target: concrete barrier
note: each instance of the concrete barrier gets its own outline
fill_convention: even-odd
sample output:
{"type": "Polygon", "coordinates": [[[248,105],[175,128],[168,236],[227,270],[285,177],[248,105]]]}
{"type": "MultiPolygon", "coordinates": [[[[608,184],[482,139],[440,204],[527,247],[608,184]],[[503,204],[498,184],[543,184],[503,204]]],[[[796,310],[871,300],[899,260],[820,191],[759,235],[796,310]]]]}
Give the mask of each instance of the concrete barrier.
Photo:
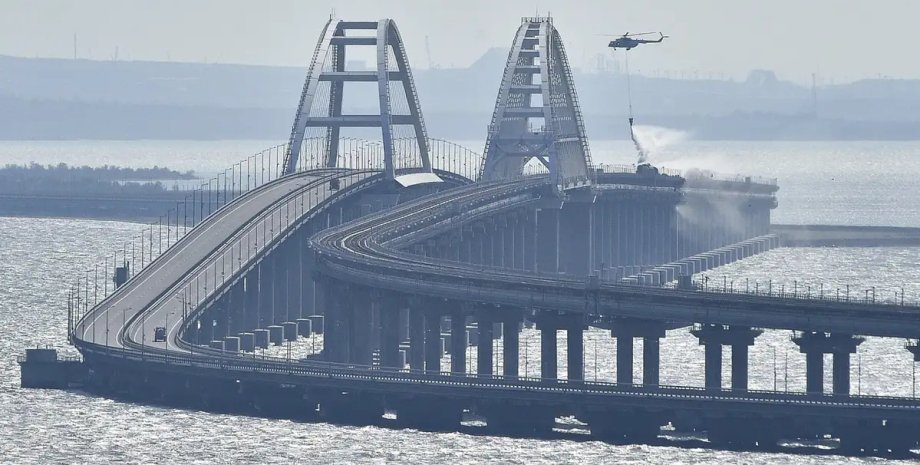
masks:
{"type": "Polygon", "coordinates": [[[297,327],[297,331],[298,335],[302,336],[307,337],[311,336],[312,332],[312,321],[308,318],[302,318],[296,320],[297,327]]]}
{"type": "Polygon", "coordinates": [[[255,335],[252,333],[239,333],[240,343],[240,350],[248,352],[254,352],[255,348],[255,335]]]}
{"type": "Polygon", "coordinates": [[[240,338],[236,336],[228,336],[224,338],[224,343],[223,347],[225,352],[239,352],[240,348],[240,338]]]}
{"type": "Polygon", "coordinates": [[[266,328],[269,334],[269,342],[275,345],[282,345],[284,338],[284,327],[277,325],[271,325],[266,328]]]}
{"type": "Polygon", "coordinates": [[[269,331],[266,329],[257,329],[253,331],[255,344],[255,347],[264,349],[268,347],[269,343],[269,331]]]}

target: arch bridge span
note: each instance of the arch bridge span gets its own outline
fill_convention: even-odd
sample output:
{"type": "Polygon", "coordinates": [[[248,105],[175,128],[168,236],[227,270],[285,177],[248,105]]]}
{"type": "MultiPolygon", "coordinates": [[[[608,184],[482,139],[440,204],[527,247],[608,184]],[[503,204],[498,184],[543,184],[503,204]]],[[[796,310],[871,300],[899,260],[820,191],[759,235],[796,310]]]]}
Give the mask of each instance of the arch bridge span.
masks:
{"type": "Polygon", "coordinates": [[[481,415],[492,432],[549,435],[557,416],[573,416],[587,424],[591,434],[610,441],[655,441],[662,424],[705,432],[713,445],[772,448],[783,434],[799,438],[835,436],[848,451],[905,452],[920,439],[920,403],[913,399],[850,395],[849,358],[864,336],[920,337],[920,312],[913,306],[699,290],[680,278],[779,245],[769,231],[771,210],[776,207],[776,182],[674,174],[653,168],[591,165],[573,85],[559,37],[550,22],[529,18],[518,28],[484,155],[427,137],[401,41],[391,22],[361,23],[330,21],[317,48],[288,145],[279,146],[234,166],[192,197],[136,243],[115,255],[102,274],[80,280],[70,295],[69,335],[93,369],[90,385],[107,392],[165,399],[211,408],[378,424],[385,409],[395,411],[399,424],[432,429],[457,429],[464,415],[481,415]],[[764,328],[791,329],[807,361],[807,393],[748,390],[748,350],[764,328]],[[659,383],[659,345],[667,330],[688,326],[706,348],[704,388],[666,386],[659,383]],[[584,375],[584,330],[602,327],[618,340],[616,382],[587,381],[584,375]],[[341,107],[341,82],[377,80],[382,110],[379,115],[346,115],[341,107]],[[343,69],[345,45],[375,45],[382,58],[375,72],[356,73],[343,69]],[[540,333],[540,376],[521,373],[520,329],[532,323],[540,333]],[[257,356],[257,351],[305,337],[318,345],[308,358],[257,356]],[[380,143],[340,136],[339,128],[362,124],[383,130],[380,143]],[[732,347],[730,387],[722,384],[722,346],[732,347]],[[638,336],[643,342],[643,373],[633,374],[633,343],[638,336]],[[831,393],[825,393],[823,355],[833,354],[831,393]],[[539,113],[551,124],[534,134],[525,123],[539,113]],[[558,331],[565,331],[565,370],[560,373],[558,331]],[[394,105],[393,87],[401,87],[404,105],[394,105]],[[350,30],[376,31],[376,35],[348,35],[350,30]],[[502,338],[501,355],[493,352],[496,338],[502,338]],[[109,294],[107,279],[114,274],[116,285],[109,294]],[[542,73],[546,81],[521,80],[542,73]],[[549,106],[536,107],[538,92],[549,106]],[[509,140],[526,138],[512,151],[509,140]],[[403,122],[411,131],[392,129],[403,122]]]}

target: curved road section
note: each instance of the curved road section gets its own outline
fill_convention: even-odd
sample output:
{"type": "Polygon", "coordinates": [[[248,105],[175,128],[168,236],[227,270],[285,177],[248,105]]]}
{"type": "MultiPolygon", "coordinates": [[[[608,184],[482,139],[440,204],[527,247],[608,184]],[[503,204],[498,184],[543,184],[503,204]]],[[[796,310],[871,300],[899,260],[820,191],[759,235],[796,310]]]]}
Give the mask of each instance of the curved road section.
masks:
{"type": "Polygon", "coordinates": [[[120,349],[131,348],[155,351],[165,350],[183,352],[177,338],[184,319],[190,308],[203,301],[236,273],[248,266],[253,259],[290,227],[307,217],[332,194],[329,181],[339,179],[339,190],[343,191],[372,176],[377,172],[336,169],[322,169],[303,172],[280,178],[236,199],[209,216],[171,247],[83,317],[75,327],[74,337],[79,342],[120,349]],[[153,331],[157,327],[168,328],[166,341],[154,342],[153,331]]]}

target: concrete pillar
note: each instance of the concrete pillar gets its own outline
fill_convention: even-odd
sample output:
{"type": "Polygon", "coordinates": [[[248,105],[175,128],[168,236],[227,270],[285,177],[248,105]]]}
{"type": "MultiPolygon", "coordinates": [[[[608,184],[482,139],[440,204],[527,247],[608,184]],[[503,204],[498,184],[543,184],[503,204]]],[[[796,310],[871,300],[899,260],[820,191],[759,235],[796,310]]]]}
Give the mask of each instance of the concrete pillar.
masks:
{"type": "Polygon", "coordinates": [[[501,234],[503,243],[502,248],[503,257],[502,260],[502,266],[508,269],[515,269],[515,249],[516,243],[515,230],[517,221],[512,218],[506,221],[501,227],[501,234]]]}
{"type": "Polygon", "coordinates": [[[488,310],[480,310],[477,314],[477,323],[479,332],[477,352],[477,374],[481,376],[491,376],[493,373],[493,318],[491,314],[488,310]]]}
{"type": "Polygon", "coordinates": [[[745,344],[733,344],[731,347],[731,386],[733,390],[748,390],[748,358],[749,346],[745,344]]]}
{"type": "Polygon", "coordinates": [[[467,346],[466,323],[466,316],[464,312],[460,311],[455,311],[450,315],[451,325],[450,331],[451,335],[450,340],[451,345],[450,349],[451,373],[458,374],[466,374],[466,352],[467,346]]]}
{"type": "Polygon", "coordinates": [[[245,295],[245,321],[244,326],[246,330],[251,330],[259,327],[259,278],[258,280],[259,272],[257,266],[247,273],[244,281],[245,295]]]}
{"type": "Polygon", "coordinates": [[[845,351],[838,351],[833,354],[832,362],[833,366],[832,383],[833,393],[839,395],[850,395],[850,353],[845,351]]]}
{"type": "Polygon", "coordinates": [[[571,382],[584,381],[584,342],[583,337],[584,329],[582,324],[569,326],[567,329],[567,350],[568,372],[568,380],[571,382]]]}
{"type": "Polygon", "coordinates": [[[705,347],[705,369],[704,382],[706,390],[721,390],[721,384],[722,343],[712,342],[703,343],[705,347]]]}
{"type": "Polygon", "coordinates": [[[536,217],[535,212],[528,212],[525,216],[525,221],[522,222],[523,236],[522,246],[523,269],[527,271],[535,271],[536,267],[536,217]]]}
{"type": "Polygon", "coordinates": [[[556,273],[559,269],[559,244],[560,222],[560,209],[544,208],[537,211],[536,252],[536,263],[537,271],[541,273],[556,273]]]}
{"type": "Polygon", "coordinates": [[[429,309],[425,315],[425,370],[429,373],[438,373],[442,370],[440,366],[441,352],[440,325],[441,314],[429,309]]]}
{"type": "Polygon", "coordinates": [[[643,385],[648,386],[658,386],[660,378],[660,337],[643,337],[643,385]]]}
{"type": "Polygon", "coordinates": [[[414,303],[409,311],[409,364],[411,369],[416,370],[423,370],[425,361],[424,352],[424,338],[425,334],[424,319],[424,315],[421,310],[420,305],[414,303]]]}
{"type": "Polygon", "coordinates": [[[806,393],[812,393],[819,394],[823,393],[823,384],[824,366],[823,353],[818,351],[811,351],[806,353],[806,393]]]}
{"type": "Polygon", "coordinates": [[[369,366],[372,365],[373,339],[372,335],[373,331],[372,304],[369,291],[365,290],[355,291],[351,294],[351,310],[349,346],[349,352],[351,356],[349,360],[359,365],[369,366]]]}
{"type": "Polygon", "coordinates": [[[540,330],[541,342],[541,378],[546,379],[557,379],[558,375],[557,350],[557,326],[550,322],[538,322],[538,329],[540,330]]]}
{"type": "Polygon", "coordinates": [[[864,338],[839,333],[829,334],[821,332],[803,332],[794,336],[793,340],[799,347],[801,352],[806,355],[806,392],[816,394],[823,394],[823,378],[824,374],[823,355],[827,353],[833,354],[833,369],[832,382],[833,393],[839,395],[849,395],[850,390],[849,361],[850,354],[855,353],[858,346],[863,342],[864,338]]]}
{"type": "Polygon", "coordinates": [[[259,327],[264,327],[274,323],[273,304],[274,293],[273,290],[273,269],[271,257],[266,257],[259,265],[260,274],[259,275],[259,327]]]}
{"type": "Polygon", "coordinates": [[[618,384],[624,384],[631,385],[633,382],[633,363],[634,353],[633,338],[631,334],[617,337],[616,359],[617,363],[616,372],[616,379],[618,384]]]}
{"type": "Polygon", "coordinates": [[[503,375],[507,378],[517,378],[519,375],[519,327],[521,320],[520,316],[505,319],[502,326],[503,336],[503,375]]]}
{"type": "Polygon", "coordinates": [[[399,354],[399,344],[400,340],[399,335],[400,309],[396,298],[389,296],[381,296],[380,324],[381,336],[381,364],[385,367],[403,369],[399,354]]]}
{"type": "Polygon", "coordinates": [[[273,315],[273,324],[278,325],[286,321],[290,321],[288,305],[288,273],[289,257],[286,252],[286,248],[283,245],[273,252],[274,256],[272,260],[273,266],[273,281],[274,299],[273,306],[274,310],[273,315]]]}
{"type": "Polygon", "coordinates": [[[591,249],[592,229],[592,203],[585,203],[573,202],[564,204],[559,223],[559,245],[560,251],[559,258],[561,270],[567,273],[583,276],[587,276],[591,267],[593,260],[591,249]]]}
{"type": "Polygon", "coordinates": [[[648,386],[657,386],[659,382],[659,360],[660,356],[659,339],[665,336],[665,328],[663,324],[656,321],[631,318],[620,318],[615,321],[611,334],[617,338],[617,384],[632,384],[634,377],[633,369],[634,349],[634,338],[639,337],[643,338],[643,371],[642,384],[648,386]]]}
{"type": "Polygon", "coordinates": [[[721,389],[721,379],[722,345],[732,346],[732,362],[731,366],[732,380],[732,390],[747,390],[748,378],[748,347],[754,344],[756,337],[762,334],[762,330],[739,326],[728,327],[723,325],[707,324],[696,328],[691,331],[699,339],[699,343],[705,346],[705,385],[707,389],[721,389]]]}

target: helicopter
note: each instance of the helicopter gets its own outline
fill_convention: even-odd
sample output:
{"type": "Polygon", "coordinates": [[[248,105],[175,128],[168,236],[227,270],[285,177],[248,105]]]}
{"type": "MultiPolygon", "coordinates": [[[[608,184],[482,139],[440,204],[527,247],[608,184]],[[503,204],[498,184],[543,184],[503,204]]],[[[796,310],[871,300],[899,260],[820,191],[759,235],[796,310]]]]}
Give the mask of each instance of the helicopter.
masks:
{"type": "Polygon", "coordinates": [[[627,33],[609,42],[608,47],[615,49],[619,48],[623,49],[630,50],[641,44],[652,43],[659,43],[669,37],[660,32],[647,32],[643,33],[639,33],[633,34],[627,33]],[[658,34],[659,36],[658,40],[646,39],[638,39],[634,37],[650,35],[652,34],[658,34]]]}

